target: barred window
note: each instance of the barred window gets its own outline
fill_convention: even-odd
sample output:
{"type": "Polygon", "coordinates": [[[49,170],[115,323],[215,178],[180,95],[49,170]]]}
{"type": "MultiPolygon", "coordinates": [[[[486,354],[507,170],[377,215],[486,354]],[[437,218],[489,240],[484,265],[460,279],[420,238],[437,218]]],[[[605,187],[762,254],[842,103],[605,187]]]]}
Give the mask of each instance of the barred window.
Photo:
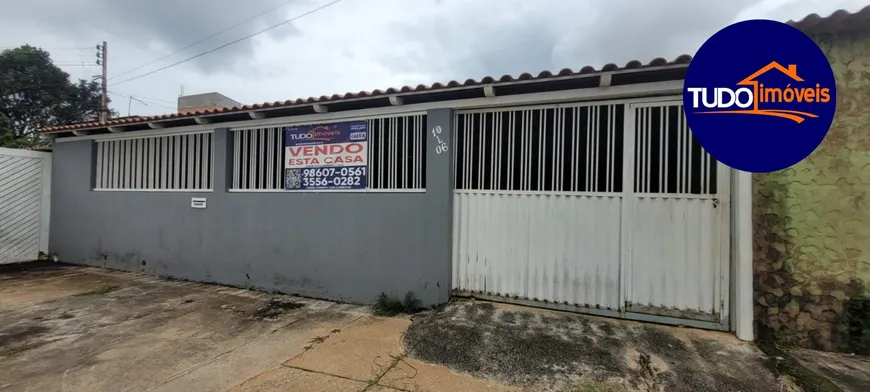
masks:
{"type": "MultiPolygon", "coordinates": [[[[426,116],[421,114],[370,118],[366,119],[369,136],[367,150],[367,190],[400,191],[425,191],[425,141],[426,116]]],[[[284,189],[284,130],[286,126],[267,127],[232,130],[233,150],[232,180],[230,189],[234,191],[280,191],[284,189]]]]}
{"type": "Polygon", "coordinates": [[[213,132],[205,132],[111,140],[101,140],[96,142],[95,190],[140,190],[144,191],[155,190],[178,191],[211,191],[213,184],[213,132]]]}
{"type": "Polygon", "coordinates": [[[456,136],[454,140],[454,188],[460,190],[523,191],[592,192],[622,192],[622,184],[624,105],[610,105],[551,107],[473,111],[458,114],[455,119],[456,136]]]}
{"type": "Polygon", "coordinates": [[[635,150],[634,191],[638,193],[651,193],[713,195],[717,194],[717,161],[705,151],[694,137],[686,122],[684,109],[681,103],[637,105],[635,116],[635,150]]]}

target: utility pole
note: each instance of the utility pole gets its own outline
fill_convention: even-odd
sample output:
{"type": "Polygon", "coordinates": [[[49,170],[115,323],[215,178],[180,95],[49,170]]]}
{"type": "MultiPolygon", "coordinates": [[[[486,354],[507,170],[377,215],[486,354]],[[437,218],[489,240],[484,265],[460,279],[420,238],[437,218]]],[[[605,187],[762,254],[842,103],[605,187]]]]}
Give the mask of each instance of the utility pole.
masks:
{"type": "Polygon", "coordinates": [[[107,74],[107,42],[103,40],[102,45],[97,45],[97,64],[102,66],[101,84],[102,88],[102,96],[100,117],[100,121],[103,122],[107,121],[109,112],[108,107],[107,74]]]}

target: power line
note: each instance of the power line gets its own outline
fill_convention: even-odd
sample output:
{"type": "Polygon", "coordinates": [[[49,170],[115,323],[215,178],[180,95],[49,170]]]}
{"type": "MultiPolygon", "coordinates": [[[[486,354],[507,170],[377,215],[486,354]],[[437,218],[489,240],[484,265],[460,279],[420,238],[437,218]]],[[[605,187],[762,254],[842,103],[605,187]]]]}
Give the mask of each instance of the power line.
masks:
{"type": "Polygon", "coordinates": [[[141,75],[126,79],[120,82],[112,84],[113,86],[131,81],[139,78],[144,77],[189,61],[214,52],[229,46],[248,39],[273,29],[311,14],[338,3],[343,0],[335,0],[331,2],[295,17],[291,18],[262,30],[222,45],[210,50],[171,64],[147,73],[141,75]]]}
{"type": "Polygon", "coordinates": [[[138,101],[143,104],[147,106],[150,104],[172,110],[174,111],[178,109],[153,102],[151,102],[147,98],[133,95],[129,95],[121,94],[109,91],[109,94],[115,95],[124,98],[126,98],[138,101]],[[149,102],[143,102],[148,100],[149,102]]]}
{"type": "Polygon", "coordinates": [[[122,92],[114,91],[109,90],[109,93],[117,95],[121,95],[134,96],[139,99],[158,102],[161,102],[175,105],[177,102],[170,101],[162,99],[150,97],[147,97],[139,95],[130,94],[122,92]]]}
{"type": "Polygon", "coordinates": [[[123,75],[133,72],[158,62],[194,46],[224,33],[260,17],[276,10],[295,0],[289,0],[281,4],[257,15],[247,19],[234,25],[219,31],[202,39],[192,43],[182,48],[167,54],[152,61],[135,68],[128,70],[116,75],[113,75],[112,78],[116,78],[123,75]]]}

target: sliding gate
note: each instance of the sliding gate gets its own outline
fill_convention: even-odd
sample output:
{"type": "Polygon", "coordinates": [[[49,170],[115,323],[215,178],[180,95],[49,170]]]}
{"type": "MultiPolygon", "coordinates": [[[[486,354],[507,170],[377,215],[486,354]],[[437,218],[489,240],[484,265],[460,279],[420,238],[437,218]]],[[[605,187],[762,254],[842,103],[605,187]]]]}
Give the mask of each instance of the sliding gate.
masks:
{"type": "Polygon", "coordinates": [[[458,112],[455,118],[454,156],[453,291],[460,295],[624,318],[680,324],[713,329],[727,329],[728,301],[729,169],[706,154],[689,132],[679,100],[638,103],[624,102],[587,103],[458,112]]]}

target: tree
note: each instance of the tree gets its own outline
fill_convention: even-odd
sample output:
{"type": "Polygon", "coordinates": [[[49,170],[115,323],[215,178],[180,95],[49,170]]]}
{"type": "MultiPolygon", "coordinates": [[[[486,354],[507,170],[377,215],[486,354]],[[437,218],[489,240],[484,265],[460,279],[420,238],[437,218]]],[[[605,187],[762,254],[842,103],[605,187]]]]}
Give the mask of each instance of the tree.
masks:
{"type": "Polygon", "coordinates": [[[93,81],[80,80],[76,83],[72,83],[68,74],[52,63],[49,52],[29,45],[24,45],[18,48],[0,51],[0,146],[21,147],[47,144],[46,140],[35,133],[36,129],[49,126],[98,120],[101,106],[101,92],[100,85],[93,81]]]}

